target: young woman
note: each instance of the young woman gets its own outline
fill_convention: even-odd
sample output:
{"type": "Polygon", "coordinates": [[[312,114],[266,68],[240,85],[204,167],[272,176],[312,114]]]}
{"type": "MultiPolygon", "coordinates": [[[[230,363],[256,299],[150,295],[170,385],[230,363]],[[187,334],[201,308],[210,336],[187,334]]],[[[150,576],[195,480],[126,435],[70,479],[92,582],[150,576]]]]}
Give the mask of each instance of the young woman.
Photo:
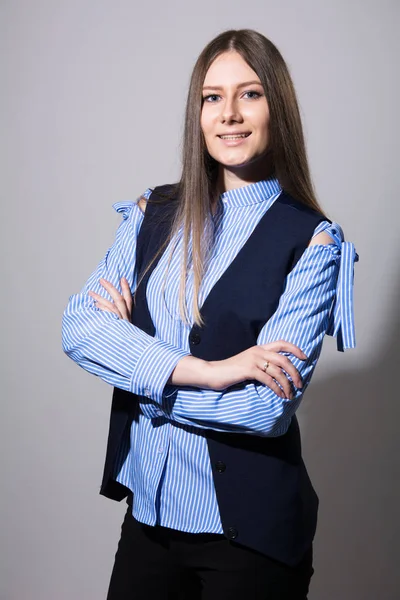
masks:
{"type": "Polygon", "coordinates": [[[123,218],[114,243],[80,292],[70,298],[63,320],[63,349],[79,365],[114,386],[108,445],[101,493],[118,501],[127,496],[128,506],[109,587],[108,600],[167,598],[305,600],[312,574],[312,544],[316,527],[318,501],[302,459],[296,411],[315,369],[325,333],[337,336],[339,350],[355,347],[352,295],[354,261],[359,260],[352,243],[345,242],[340,226],[326,217],[316,201],[310,178],[301,123],[295,92],[286,64],[274,44],[253,30],[225,31],[206,46],[194,67],[187,100],[182,173],[179,183],[147,190],[137,201],[113,205],[123,218]]]}

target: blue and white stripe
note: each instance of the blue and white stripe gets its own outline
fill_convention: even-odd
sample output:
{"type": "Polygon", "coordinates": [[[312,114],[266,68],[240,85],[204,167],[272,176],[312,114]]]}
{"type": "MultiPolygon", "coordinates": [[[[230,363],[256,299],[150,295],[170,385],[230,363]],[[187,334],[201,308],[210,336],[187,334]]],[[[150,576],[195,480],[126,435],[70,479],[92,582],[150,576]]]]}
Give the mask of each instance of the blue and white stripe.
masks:
{"type": "MultiPolygon", "coordinates": [[[[257,343],[262,344],[283,338],[301,347],[308,356],[307,362],[289,356],[302,375],[304,388],[296,391],[294,400],[282,400],[266,387],[252,383],[239,390],[221,392],[190,388],[176,388],[165,384],[177,362],[184,356],[190,354],[188,336],[191,326],[181,323],[178,310],[180,243],[172,258],[164,286],[164,280],[169,253],[167,249],[150,278],[147,288],[147,300],[156,332],[154,338],[113,314],[99,310],[87,294],[88,290],[109,297],[98,281],[102,277],[119,289],[121,276],[127,277],[133,292],[136,284],[134,276],[136,238],[144,216],[135,202],[122,202],[113,205],[123,216],[115,241],[80,293],[71,297],[63,318],[63,346],[66,353],[82,367],[113,385],[140,395],[142,413],[132,425],[128,452],[120,451],[127,458],[118,467],[116,478],[135,493],[133,512],[138,520],[151,525],[158,524],[188,532],[222,532],[204,432],[207,428],[223,431],[238,431],[267,436],[284,434],[309,382],[320,354],[325,333],[337,336],[339,350],[355,347],[353,304],[353,267],[358,257],[352,244],[344,241],[343,231],[337,223],[321,222],[313,234],[324,230],[332,236],[332,244],[309,246],[288,277],[277,310],[261,331],[257,343]]],[[[259,182],[221,194],[214,220],[214,246],[200,293],[200,305],[248,238],[261,218],[281,193],[277,179],[259,182]]],[[[193,286],[189,276],[187,302],[190,315],[193,286]]]]}

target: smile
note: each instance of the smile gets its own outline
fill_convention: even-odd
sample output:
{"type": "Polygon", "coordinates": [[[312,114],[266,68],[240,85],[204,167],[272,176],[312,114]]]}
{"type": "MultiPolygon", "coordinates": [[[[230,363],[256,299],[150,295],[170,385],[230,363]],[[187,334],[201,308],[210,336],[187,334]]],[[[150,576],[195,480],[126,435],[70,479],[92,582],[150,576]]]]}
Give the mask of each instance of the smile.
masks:
{"type": "Polygon", "coordinates": [[[235,140],[239,139],[246,138],[251,134],[249,133],[245,133],[241,134],[235,134],[219,135],[220,139],[227,140],[235,140]]]}

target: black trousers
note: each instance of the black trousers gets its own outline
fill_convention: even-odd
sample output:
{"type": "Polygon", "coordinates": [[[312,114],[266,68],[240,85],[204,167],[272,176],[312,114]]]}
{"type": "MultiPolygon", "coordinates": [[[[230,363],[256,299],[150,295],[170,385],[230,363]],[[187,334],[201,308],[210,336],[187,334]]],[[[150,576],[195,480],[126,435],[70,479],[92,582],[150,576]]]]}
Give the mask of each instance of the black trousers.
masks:
{"type": "Polygon", "coordinates": [[[312,565],[312,546],[298,565],[291,567],[228,540],[221,534],[194,534],[182,532],[158,526],[153,527],[140,523],[133,518],[129,505],[121,529],[121,536],[116,554],[108,592],[107,600],[266,600],[306,600],[311,577],[314,572],[312,565]]]}

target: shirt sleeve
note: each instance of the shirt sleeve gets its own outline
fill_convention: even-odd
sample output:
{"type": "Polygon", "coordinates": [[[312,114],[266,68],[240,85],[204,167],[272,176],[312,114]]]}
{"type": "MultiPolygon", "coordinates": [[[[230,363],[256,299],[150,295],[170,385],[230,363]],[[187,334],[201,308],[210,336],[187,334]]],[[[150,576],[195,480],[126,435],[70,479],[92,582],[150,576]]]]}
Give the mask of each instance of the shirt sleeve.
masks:
{"type": "Polygon", "coordinates": [[[340,262],[336,292],[332,308],[326,334],[337,338],[337,349],[342,352],[348,349],[355,348],[356,344],[355,335],[354,308],[353,292],[354,286],[354,263],[360,260],[353,243],[345,241],[343,231],[339,224],[335,222],[331,224],[324,220],[315,230],[314,235],[323,231],[329,233],[337,245],[340,249],[340,262]]]}
{"type": "Polygon", "coordinates": [[[336,223],[323,222],[315,231],[314,235],[325,229],[331,236],[332,243],[323,245],[318,244],[307,247],[302,256],[285,280],[285,287],[276,311],[264,326],[256,343],[263,344],[282,339],[299,346],[309,358],[303,361],[289,353],[285,353],[298,370],[302,378],[303,388],[297,389],[292,382],[293,400],[282,399],[269,388],[257,382],[249,382],[220,391],[166,386],[161,408],[165,416],[176,422],[201,428],[269,436],[278,436],[284,434],[309,384],[320,354],[325,333],[337,334],[341,332],[346,348],[355,347],[352,298],[352,272],[354,260],[359,260],[352,244],[344,245],[343,233],[336,223]]]}
{"type": "MultiPolygon", "coordinates": [[[[88,292],[92,291],[110,300],[112,299],[98,281],[103,278],[110,282],[121,292],[120,279],[126,276],[133,294],[136,286],[135,271],[136,240],[144,215],[135,201],[115,203],[113,208],[124,217],[118,228],[114,242],[95,270],[90,276],[80,293],[71,296],[63,315],[62,328],[62,344],[64,352],[81,367],[91,373],[98,376],[108,383],[119,388],[160,401],[167,381],[178,361],[190,353],[149,335],[136,326],[112,313],[98,309],[88,292]],[[158,364],[157,370],[147,368],[147,364],[158,364]]],[[[152,190],[147,190],[143,196],[148,198],[152,190]]]]}

